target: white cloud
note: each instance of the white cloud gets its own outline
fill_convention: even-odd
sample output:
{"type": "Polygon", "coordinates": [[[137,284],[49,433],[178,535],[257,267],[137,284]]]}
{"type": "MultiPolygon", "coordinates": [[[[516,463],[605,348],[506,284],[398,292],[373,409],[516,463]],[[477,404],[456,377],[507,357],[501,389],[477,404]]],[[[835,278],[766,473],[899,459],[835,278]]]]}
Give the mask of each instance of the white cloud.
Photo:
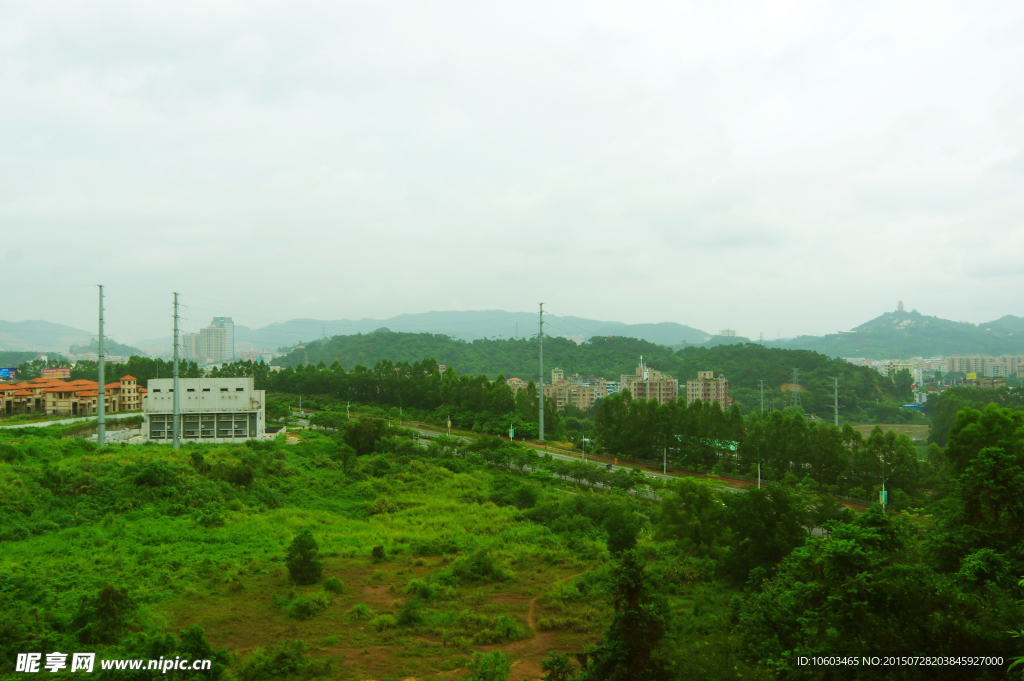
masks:
{"type": "Polygon", "coordinates": [[[112,318],[128,322],[166,304],[173,289],[275,310],[269,317],[376,317],[443,308],[528,309],[542,299],[566,314],[632,322],[672,320],[711,330],[731,326],[750,336],[830,332],[858,324],[903,300],[924,313],[977,321],[1024,312],[1023,271],[1012,265],[1023,206],[1024,109],[1022,7],[1004,3],[765,2],[685,3],[202,3],[9,3],[0,10],[0,207],[2,319],[43,318],[92,327],[93,282],[109,285],[112,318]]]}

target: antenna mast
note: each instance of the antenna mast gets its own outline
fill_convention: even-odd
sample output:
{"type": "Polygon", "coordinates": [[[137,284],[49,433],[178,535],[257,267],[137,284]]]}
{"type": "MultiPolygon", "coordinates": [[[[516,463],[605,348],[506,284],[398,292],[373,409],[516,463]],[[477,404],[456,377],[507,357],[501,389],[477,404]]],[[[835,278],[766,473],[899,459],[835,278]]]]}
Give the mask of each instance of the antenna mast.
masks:
{"type": "Polygon", "coordinates": [[[539,441],[544,441],[545,437],[544,432],[544,413],[545,401],[543,388],[544,384],[543,353],[543,303],[540,303],[539,320],[539,369],[540,373],[539,378],[539,401],[540,405],[539,412],[539,441]]]}
{"type": "Polygon", "coordinates": [[[97,446],[102,447],[105,443],[105,369],[104,326],[103,285],[98,285],[99,291],[99,317],[98,340],[98,403],[97,446]]]}
{"type": "Polygon", "coordinates": [[[180,449],[180,416],[179,363],[179,331],[178,324],[179,320],[178,307],[178,293],[174,293],[174,305],[173,348],[173,394],[172,405],[173,449],[180,449]]]}
{"type": "Polygon", "coordinates": [[[801,402],[800,393],[799,373],[799,369],[794,368],[793,372],[792,387],[792,393],[791,406],[796,407],[802,406],[801,402]]]}

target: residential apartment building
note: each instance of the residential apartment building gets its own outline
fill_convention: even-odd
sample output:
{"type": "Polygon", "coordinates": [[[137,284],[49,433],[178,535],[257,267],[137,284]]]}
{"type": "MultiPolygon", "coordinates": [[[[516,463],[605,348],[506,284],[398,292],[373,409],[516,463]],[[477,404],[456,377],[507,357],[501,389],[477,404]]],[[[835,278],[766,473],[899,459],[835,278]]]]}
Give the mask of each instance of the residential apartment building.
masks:
{"type": "Polygon", "coordinates": [[[1014,374],[1019,375],[1024,373],[1024,355],[1012,355],[990,356],[981,355],[963,356],[954,355],[946,358],[945,372],[949,373],[953,372],[972,373],[988,377],[1007,377],[1014,374]]]}
{"type": "Polygon", "coordinates": [[[889,361],[882,373],[887,376],[893,376],[900,371],[904,370],[908,371],[914,384],[919,385],[923,382],[923,368],[922,363],[911,360],[905,361],[899,360],[889,361]]]}
{"type": "Polygon", "coordinates": [[[201,329],[198,333],[186,333],[181,336],[180,342],[183,357],[203,364],[208,363],[217,363],[233,361],[235,357],[234,340],[234,327],[232,318],[226,317],[215,317],[210,325],[201,329]]]}
{"type": "MultiPolygon", "coordinates": [[[[0,384],[0,410],[4,415],[39,413],[50,415],[93,415],[98,413],[99,386],[98,382],[81,379],[70,381],[38,378],[31,381],[14,384],[0,384]]],[[[110,413],[130,411],[141,409],[142,399],[147,390],[138,386],[135,377],[126,374],[118,381],[105,384],[105,412],[110,413]]]]}
{"type": "Polygon", "coordinates": [[[234,327],[232,318],[228,317],[213,317],[211,325],[214,328],[223,329],[223,346],[219,361],[226,362],[234,361],[235,357],[235,346],[234,327]]]}
{"type": "Polygon", "coordinates": [[[687,379],[686,390],[686,402],[688,406],[698,399],[707,402],[717,402],[721,408],[725,409],[729,404],[728,389],[728,382],[724,375],[720,375],[716,378],[713,371],[699,371],[696,379],[687,379]]]}
{"type": "Polygon", "coordinates": [[[657,370],[651,369],[644,365],[642,358],[640,364],[633,375],[625,374],[620,376],[620,387],[622,391],[629,390],[634,399],[646,400],[653,399],[660,404],[665,404],[678,398],[678,380],[657,370]]]}
{"type": "MultiPolygon", "coordinates": [[[[179,379],[179,435],[182,440],[212,443],[235,442],[265,438],[265,391],[254,389],[254,378],[203,378],[179,379]]],[[[159,442],[171,442],[173,438],[173,417],[174,379],[150,379],[149,391],[143,403],[142,435],[144,439],[159,442]]]]}
{"type": "Polygon", "coordinates": [[[512,389],[513,394],[517,393],[521,390],[526,389],[528,382],[518,378],[514,377],[506,380],[506,384],[512,389]]]}

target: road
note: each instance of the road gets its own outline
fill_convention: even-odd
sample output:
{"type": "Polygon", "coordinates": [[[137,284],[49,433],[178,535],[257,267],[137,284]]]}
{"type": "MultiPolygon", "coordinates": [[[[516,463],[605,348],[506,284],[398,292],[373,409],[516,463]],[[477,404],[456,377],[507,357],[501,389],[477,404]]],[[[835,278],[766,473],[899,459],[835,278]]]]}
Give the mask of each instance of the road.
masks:
{"type": "MultiPolygon", "coordinates": [[[[41,427],[56,425],[65,425],[79,422],[92,421],[96,421],[96,416],[88,416],[86,417],[70,418],[66,419],[40,422],[26,423],[14,425],[0,426],[1,429],[41,427]]],[[[123,414],[115,414],[107,415],[105,419],[108,423],[114,420],[126,418],[139,417],[143,415],[140,413],[127,413],[123,414]]]]}
{"type": "MultiPolygon", "coordinates": [[[[584,457],[570,455],[557,451],[553,451],[532,443],[524,443],[540,452],[546,453],[556,459],[567,461],[581,461],[584,457]]],[[[664,480],[672,480],[679,479],[678,476],[672,476],[649,471],[644,471],[645,476],[649,478],[656,478],[664,480]]],[[[436,431],[415,427],[405,426],[427,437],[432,437],[443,434],[436,431]]],[[[599,464],[600,465],[610,466],[609,470],[614,471],[621,468],[631,469],[626,466],[620,466],[613,464],[599,464]]],[[[727,487],[722,487],[721,489],[732,492],[742,492],[746,490],[727,487]]],[[[464,437],[458,437],[457,439],[462,442],[469,442],[471,439],[464,437]]]]}

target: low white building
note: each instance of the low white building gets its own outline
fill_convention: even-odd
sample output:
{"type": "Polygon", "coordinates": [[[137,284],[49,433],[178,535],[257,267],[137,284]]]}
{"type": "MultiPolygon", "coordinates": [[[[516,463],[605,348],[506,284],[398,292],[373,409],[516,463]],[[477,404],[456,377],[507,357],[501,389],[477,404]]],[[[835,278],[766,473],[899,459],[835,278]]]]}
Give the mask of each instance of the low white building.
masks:
{"type": "MultiPolygon", "coordinates": [[[[265,391],[255,390],[253,378],[180,378],[179,382],[180,436],[182,442],[225,443],[265,438],[265,391]]],[[[143,403],[142,438],[157,442],[173,442],[173,397],[174,379],[164,379],[150,379],[143,403]]]]}

